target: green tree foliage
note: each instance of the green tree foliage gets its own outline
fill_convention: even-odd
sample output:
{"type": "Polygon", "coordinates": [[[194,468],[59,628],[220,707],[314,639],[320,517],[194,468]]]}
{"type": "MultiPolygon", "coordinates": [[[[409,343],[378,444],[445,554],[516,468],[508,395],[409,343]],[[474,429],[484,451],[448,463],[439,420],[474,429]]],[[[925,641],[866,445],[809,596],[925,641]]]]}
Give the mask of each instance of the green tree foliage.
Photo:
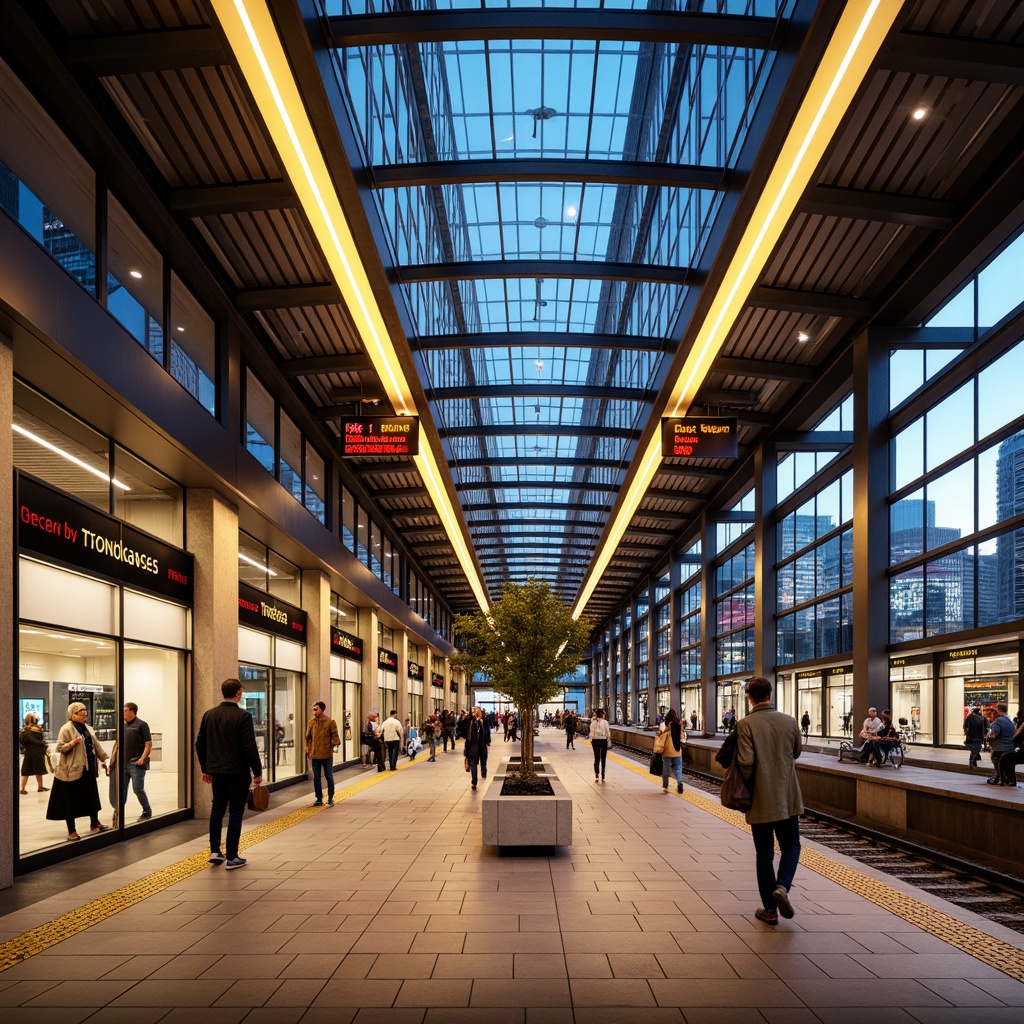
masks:
{"type": "Polygon", "coordinates": [[[521,773],[533,775],[533,729],[535,707],[561,694],[563,687],[558,680],[575,672],[593,630],[593,623],[584,617],[574,621],[569,607],[553,593],[547,583],[531,579],[524,584],[505,582],[490,611],[455,616],[454,628],[460,652],[453,660],[455,664],[489,676],[493,689],[507,697],[519,711],[522,729],[521,752],[521,773]]]}

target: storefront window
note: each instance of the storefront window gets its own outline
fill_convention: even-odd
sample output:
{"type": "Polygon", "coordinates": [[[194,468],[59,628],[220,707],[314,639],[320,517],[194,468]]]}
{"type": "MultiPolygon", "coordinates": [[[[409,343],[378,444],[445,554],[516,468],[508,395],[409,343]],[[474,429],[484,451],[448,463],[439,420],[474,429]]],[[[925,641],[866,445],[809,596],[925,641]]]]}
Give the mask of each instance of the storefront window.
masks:
{"type": "MultiPolygon", "coordinates": [[[[853,719],[854,715],[853,696],[853,674],[851,669],[833,671],[827,672],[828,730],[827,735],[850,737],[853,733],[853,719]]],[[[812,714],[812,729],[816,721],[812,714]]]]}
{"type": "Polygon", "coordinates": [[[115,448],[115,476],[126,485],[126,489],[114,487],[115,514],[121,519],[168,543],[181,547],[184,539],[184,491],[180,486],[119,446],[115,448]]]}
{"type": "MultiPolygon", "coordinates": [[[[933,744],[935,739],[933,728],[934,716],[932,662],[930,658],[917,663],[907,664],[890,668],[890,705],[893,720],[897,725],[905,742],[933,744]]],[[[961,714],[958,743],[963,741],[961,714]]]]}
{"type": "Polygon", "coordinates": [[[984,709],[1002,702],[1007,703],[1012,714],[1016,712],[1020,702],[1019,679],[1019,658],[1015,649],[986,653],[982,647],[976,656],[949,658],[940,664],[939,672],[942,683],[941,693],[943,704],[940,731],[941,743],[959,745],[963,740],[963,720],[970,707],[977,706],[984,709]]]}
{"type": "Polygon", "coordinates": [[[824,720],[822,716],[822,681],[820,673],[797,673],[797,713],[794,717],[801,719],[805,711],[810,718],[809,735],[824,736],[824,720]]]}

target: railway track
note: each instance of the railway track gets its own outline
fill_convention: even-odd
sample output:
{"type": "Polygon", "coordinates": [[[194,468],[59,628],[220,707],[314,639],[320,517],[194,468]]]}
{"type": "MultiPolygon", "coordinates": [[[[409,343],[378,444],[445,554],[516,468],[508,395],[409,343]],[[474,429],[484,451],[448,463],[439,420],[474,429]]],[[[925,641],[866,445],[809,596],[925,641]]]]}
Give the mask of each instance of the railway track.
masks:
{"type": "MultiPolygon", "coordinates": [[[[1024,935],[1024,878],[999,872],[981,865],[883,833],[861,827],[818,811],[807,811],[800,825],[803,837],[962,908],[982,914],[987,918],[1024,935]]],[[[721,789],[718,778],[686,768],[687,784],[717,798],[721,789]]],[[[641,763],[648,763],[650,756],[648,752],[622,746],[616,742],[615,752],[641,763]]]]}

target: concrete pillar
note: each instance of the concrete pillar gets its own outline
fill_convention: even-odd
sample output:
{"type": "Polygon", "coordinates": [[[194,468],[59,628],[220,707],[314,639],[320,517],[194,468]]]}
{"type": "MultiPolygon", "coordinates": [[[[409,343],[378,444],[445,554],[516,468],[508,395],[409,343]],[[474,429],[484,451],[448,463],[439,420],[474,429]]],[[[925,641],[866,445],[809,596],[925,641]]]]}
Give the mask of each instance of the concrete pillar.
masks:
{"type": "Polygon", "coordinates": [[[307,708],[318,700],[322,700],[331,713],[330,640],[330,580],[320,569],[302,569],[302,606],[307,615],[307,708]]]}
{"type": "Polygon", "coordinates": [[[395,631],[395,646],[398,659],[397,686],[397,704],[398,718],[404,727],[405,718],[411,714],[411,704],[409,696],[408,649],[408,632],[404,630],[395,631]]]}
{"type": "MultiPolygon", "coordinates": [[[[10,338],[0,332],[0,422],[3,426],[0,436],[0,506],[4,511],[0,516],[0,599],[9,610],[16,608],[13,521],[13,433],[5,427],[13,420],[13,346],[10,338]]],[[[12,886],[16,841],[13,825],[13,785],[0,786],[0,888],[12,886]]],[[[0,706],[9,709],[17,709],[16,676],[14,660],[14,635],[16,624],[8,617],[7,626],[0,631],[0,706]]],[[[11,765],[15,762],[14,731],[9,727],[0,731],[0,763],[11,765]]]]}
{"type": "MultiPolygon", "coordinates": [[[[777,656],[776,624],[777,588],[775,565],[777,558],[777,533],[773,515],[777,502],[777,460],[773,446],[760,445],[754,455],[755,475],[755,513],[753,533],[755,548],[755,571],[754,582],[755,604],[755,655],[754,674],[768,678],[775,684],[774,672],[777,656]]],[[[775,697],[777,710],[787,710],[779,703],[777,692],[775,697]]]]}
{"type": "Polygon", "coordinates": [[[379,708],[378,671],[378,626],[376,608],[359,608],[358,615],[358,634],[364,641],[364,658],[362,664],[362,702],[364,718],[372,711],[377,711],[380,716],[379,721],[383,722],[390,709],[379,708]]]}
{"type": "MultiPolygon", "coordinates": [[[[220,687],[223,680],[238,676],[238,519],[237,508],[212,489],[189,489],[186,494],[186,514],[187,548],[195,557],[193,636],[193,737],[197,732],[203,713],[222,700],[220,687]]],[[[211,788],[202,783],[197,760],[193,757],[195,777],[194,806],[196,818],[210,814],[211,788]]]]}

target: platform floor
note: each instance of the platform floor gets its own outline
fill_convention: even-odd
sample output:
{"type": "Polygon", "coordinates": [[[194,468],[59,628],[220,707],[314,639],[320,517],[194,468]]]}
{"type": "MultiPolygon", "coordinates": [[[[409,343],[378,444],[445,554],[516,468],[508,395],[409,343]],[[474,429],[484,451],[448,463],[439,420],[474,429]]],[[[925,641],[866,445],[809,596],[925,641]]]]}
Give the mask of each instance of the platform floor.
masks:
{"type": "MultiPolygon", "coordinates": [[[[1024,1019],[1024,937],[807,842],[792,895],[797,916],[773,928],[757,922],[752,841],[741,817],[689,787],[680,798],[632,762],[610,756],[607,782],[595,785],[588,743],[566,752],[563,734],[541,729],[537,747],[551,761],[574,799],[574,843],[554,855],[504,855],[480,845],[480,790],[471,792],[460,755],[438,753],[436,763],[402,761],[398,773],[349,772],[335,808],[311,809],[309,791],[288,790],[269,813],[248,819],[242,838],[248,866],[233,873],[207,866],[204,839],[195,838],[27,905],[16,889],[0,893],[0,1007],[11,1024],[96,1021],[105,1024],[294,1024],[481,1024],[803,1024],[885,1020],[886,1024],[1011,1024],[1024,1019]]],[[[492,762],[513,750],[498,735],[492,746],[492,762]]],[[[45,870],[52,880],[66,869],[45,870]]]]}

